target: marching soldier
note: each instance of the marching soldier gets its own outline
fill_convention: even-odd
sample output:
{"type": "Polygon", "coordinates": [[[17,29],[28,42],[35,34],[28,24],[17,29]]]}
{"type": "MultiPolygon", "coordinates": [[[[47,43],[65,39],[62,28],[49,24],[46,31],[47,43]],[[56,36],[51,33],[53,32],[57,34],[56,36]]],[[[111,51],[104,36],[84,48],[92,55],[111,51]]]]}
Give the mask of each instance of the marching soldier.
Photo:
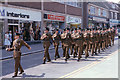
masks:
{"type": "Polygon", "coordinates": [[[100,30],[100,27],[98,30],[98,53],[100,53],[101,41],[102,41],[101,37],[102,37],[100,30]]]}
{"type": "Polygon", "coordinates": [[[77,46],[75,45],[76,41],[76,38],[77,28],[75,28],[74,33],[71,34],[71,36],[73,47],[74,51],[73,55],[74,59],[77,55],[77,46]]]}
{"type": "Polygon", "coordinates": [[[108,32],[108,46],[111,46],[111,35],[112,33],[109,27],[108,32]]]}
{"type": "Polygon", "coordinates": [[[70,32],[69,34],[70,29],[68,27],[66,30],[65,37],[62,39],[65,39],[64,45],[65,47],[65,61],[68,61],[66,60],[70,58],[69,54],[69,50],[71,37],[70,32]]]}
{"type": "Polygon", "coordinates": [[[108,46],[108,36],[107,29],[105,29],[105,46],[106,50],[108,46]]]}
{"type": "Polygon", "coordinates": [[[114,41],[115,35],[115,30],[113,26],[112,28],[112,33],[111,37],[112,41],[112,45],[114,45],[114,41]]]}
{"type": "Polygon", "coordinates": [[[85,57],[86,59],[89,55],[88,53],[89,43],[89,36],[87,32],[88,29],[86,29],[84,35],[84,39],[85,51],[85,57]]]}
{"type": "Polygon", "coordinates": [[[11,77],[15,78],[13,77],[17,77],[18,71],[18,67],[20,69],[20,73],[18,74],[22,74],[24,71],[20,63],[21,57],[21,49],[22,45],[25,45],[30,51],[31,49],[31,48],[26,42],[21,39],[20,38],[20,33],[16,33],[15,40],[14,39],[12,48],[8,48],[5,50],[10,51],[14,51],[13,56],[13,57],[15,61],[15,71],[14,76],[11,77]]]}
{"type": "MultiPolygon", "coordinates": [[[[43,40],[43,46],[45,51],[43,60],[43,64],[45,64],[46,60],[46,58],[49,60],[46,62],[50,62],[51,61],[48,50],[49,50],[50,44],[50,40],[52,40],[54,42],[51,35],[49,32],[49,28],[46,27],[46,30],[45,30],[43,35],[41,36],[41,40],[43,40]]],[[[54,43],[54,44],[55,44],[56,43],[54,43]]]]}
{"type": "MultiPolygon", "coordinates": [[[[73,53],[73,51],[75,44],[73,40],[72,38],[70,45],[71,56],[73,53]]],[[[73,28],[70,33],[72,35],[74,35],[73,28]]]]}
{"type": "Polygon", "coordinates": [[[94,40],[95,35],[94,34],[94,29],[92,30],[91,28],[90,36],[90,40],[89,45],[91,46],[89,46],[91,50],[91,56],[95,55],[94,54],[94,49],[95,45],[94,40]]]}
{"type": "Polygon", "coordinates": [[[53,35],[52,37],[54,41],[55,53],[55,61],[57,56],[57,58],[60,58],[60,56],[58,52],[59,43],[60,39],[61,38],[59,33],[57,32],[60,30],[56,29],[56,31],[53,35]]]}
{"type": "Polygon", "coordinates": [[[84,39],[82,31],[81,33],[81,28],[79,28],[77,33],[76,34],[77,38],[76,36],[76,46],[78,46],[78,60],[77,61],[81,60],[79,59],[83,57],[81,56],[83,53],[83,41],[84,39]]]}
{"type": "Polygon", "coordinates": [[[105,31],[106,29],[104,27],[103,32],[103,36],[102,34],[103,39],[102,50],[105,50],[106,38],[105,34],[106,35],[105,31]]]}
{"type": "Polygon", "coordinates": [[[63,57],[65,57],[65,45],[64,47],[65,39],[65,35],[66,31],[65,33],[66,29],[64,29],[62,34],[61,35],[61,41],[63,52],[63,57]]]}

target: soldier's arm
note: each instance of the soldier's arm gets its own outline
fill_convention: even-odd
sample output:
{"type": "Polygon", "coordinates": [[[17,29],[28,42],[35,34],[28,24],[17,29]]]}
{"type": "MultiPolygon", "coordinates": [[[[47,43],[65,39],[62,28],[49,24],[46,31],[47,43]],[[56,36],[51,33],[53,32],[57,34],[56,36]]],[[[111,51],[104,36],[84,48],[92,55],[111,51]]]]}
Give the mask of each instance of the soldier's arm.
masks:
{"type": "Polygon", "coordinates": [[[49,34],[49,36],[53,43],[54,43],[54,41],[51,34],[49,34]]]}
{"type": "Polygon", "coordinates": [[[14,47],[10,48],[6,48],[7,51],[13,51],[14,49],[14,47]]]}
{"type": "Polygon", "coordinates": [[[40,39],[43,40],[44,39],[44,35],[42,35],[40,39]]]}
{"type": "Polygon", "coordinates": [[[31,48],[26,42],[22,40],[22,44],[25,45],[28,49],[32,49],[31,48]]]}

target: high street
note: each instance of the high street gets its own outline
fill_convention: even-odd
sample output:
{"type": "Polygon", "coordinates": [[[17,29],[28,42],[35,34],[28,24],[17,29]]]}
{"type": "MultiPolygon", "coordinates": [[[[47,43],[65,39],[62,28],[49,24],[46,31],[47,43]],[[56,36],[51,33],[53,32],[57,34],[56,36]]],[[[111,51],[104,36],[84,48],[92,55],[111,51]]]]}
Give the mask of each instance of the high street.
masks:
{"type": "MultiPolygon", "coordinates": [[[[96,56],[89,56],[89,58],[85,59],[83,54],[82,56],[82,60],[81,58],[80,62],[77,62],[77,58],[73,58],[71,55],[71,57],[66,64],[65,60],[62,56],[62,50],[63,49],[59,48],[59,51],[61,58],[56,60],[55,62],[54,57],[54,49],[50,50],[49,49],[50,56],[52,60],[51,62],[47,62],[46,64],[42,64],[43,60],[43,52],[41,52],[34,54],[27,55],[22,57],[21,63],[25,71],[25,73],[21,75],[17,75],[19,76],[15,78],[118,78],[118,42],[119,42],[117,38],[115,40],[115,45],[111,47],[110,47],[103,52],[101,50],[101,54],[99,54],[96,56]]],[[[11,78],[12,74],[13,76],[14,68],[14,61],[13,59],[9,59],[7,60],[3,60],[2,63],[2,78],[11,78]]]]}

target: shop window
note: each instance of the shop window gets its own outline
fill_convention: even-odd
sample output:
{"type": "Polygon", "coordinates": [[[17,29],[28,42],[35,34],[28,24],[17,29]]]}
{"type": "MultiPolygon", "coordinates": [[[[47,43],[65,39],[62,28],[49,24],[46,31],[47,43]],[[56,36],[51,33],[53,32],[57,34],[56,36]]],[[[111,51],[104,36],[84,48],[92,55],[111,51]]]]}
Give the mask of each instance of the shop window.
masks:
{"type": "Polygon", "coordinates": [[[111,12],[111,19],[113,19],[113,12],[111,12]]]}
{"type": "Polygon", "coordinates": [[[31,41],[40,40],[41,34],[40,26],[40,22],[21,22],[20,25],[20,31],[22,34],[22,36],[23,40],[27,41],[31,41]]]}
{"type": "Polygon", "coordinates": [[[8,19],[8,23],[14,23],[14,20],[10,19],[8,19]]]}
{"type": "Polygon", "coordinates": [[[95,8],[96,7],[90,6],[90,14],[95,14],[95,8]]]}
{"type": "Polygon", "coordinates": [[[101,9],[98,9],[98,15],[101,16],[101,9]]]}
{"type": "Polygon", "coordinates": [[[117,13],[115,13],[115,19],[117,19],[117,13]]]}
{"type": "Polygon", "coordinates": [[[103,16],[106,17],[107,15],[107,11],[105,10],[103,10],[103,16]]]}

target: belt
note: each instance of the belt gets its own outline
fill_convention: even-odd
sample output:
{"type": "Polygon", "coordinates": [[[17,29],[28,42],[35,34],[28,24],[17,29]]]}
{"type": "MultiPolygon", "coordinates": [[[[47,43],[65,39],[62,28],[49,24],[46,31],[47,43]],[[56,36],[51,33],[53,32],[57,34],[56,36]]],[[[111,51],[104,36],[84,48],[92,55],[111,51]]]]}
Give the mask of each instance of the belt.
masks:
{"type": "Polygon", "coordinates": [[[16,51],[20,51],[20,49],[13,49],[16,51]]]}
{"type": "Polygon", "coordinates": [[[83,40],[81,39],[75,39],[78,40],[83,40]]]}
{"type": "Polygon", "coordinates": [[[90,39],[86,39],[84,40],[88,40],[90,39]]]}

